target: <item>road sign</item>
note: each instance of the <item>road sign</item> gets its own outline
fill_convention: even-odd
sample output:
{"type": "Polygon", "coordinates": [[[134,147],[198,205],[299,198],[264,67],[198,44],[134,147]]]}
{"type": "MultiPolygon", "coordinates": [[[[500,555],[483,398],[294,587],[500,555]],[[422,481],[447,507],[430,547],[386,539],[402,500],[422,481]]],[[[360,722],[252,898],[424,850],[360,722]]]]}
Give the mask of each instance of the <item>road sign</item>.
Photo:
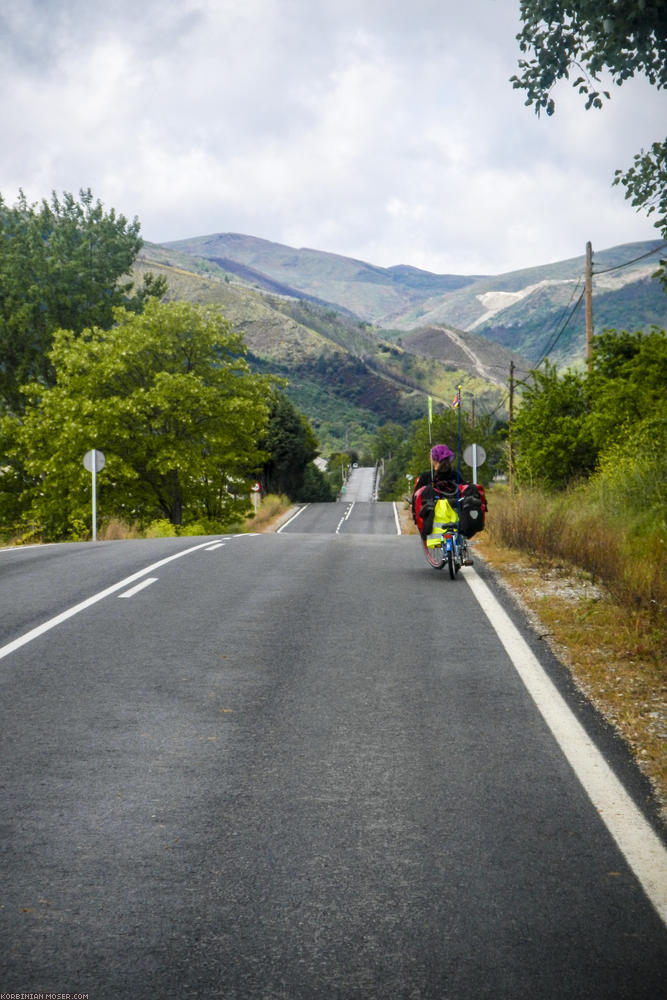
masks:
{"type": "Polygon", "coordinates": [[[251,487],[252,491],[256,493],[260,491],[261,487],[261,483],[257,482],[251,487]]]}
{"type": "Polygon", "coordinates": [[[473,444],[466,447],[463,453],[464,462],[473,468],[473,482],[476,482],[477,478],[477,469],[479,465],[483,464],[486,458],[486,453],[484,449],[476,444],[473,444]]]}
{"type": "Polygon", "coordinates": [[[463,452],[463,460],[470,466],[481,466],[486,461],[486,453],[483,447],[478,445],[473,444],[466,447],[463,452]],[[475,459],[475,450],[476,452],[476,462],[475,459]]]}
{"type": "Polygon", "coordinates": [[[92,472],[93,470],[93,458],[95,461],[95,471],[101,471],[105,466],[105,456],[101,451],[94,449],[89,451],[84,455],[83,464],[87,471],[92,472]]]}

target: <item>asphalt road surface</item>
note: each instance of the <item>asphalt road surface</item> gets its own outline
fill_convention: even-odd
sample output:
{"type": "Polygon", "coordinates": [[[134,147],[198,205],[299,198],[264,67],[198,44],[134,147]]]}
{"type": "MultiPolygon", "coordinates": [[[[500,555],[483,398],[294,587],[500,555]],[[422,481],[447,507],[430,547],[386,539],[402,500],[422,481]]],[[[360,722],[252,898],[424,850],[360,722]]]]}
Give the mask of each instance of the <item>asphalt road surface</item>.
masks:
{"type": "Polygon", "coordinates": [[[399,536],[393,505],[356,502],[306,506],[279,534],[64,545],[0,551],[1,760],[0,993],[87,993],[92,1000],[143,998],[462,1000],[606,1000],[663,996],[667,933],[659,914],[664,854],[645,786],[621,745],[570,687],[564,673],[510,608],[498,606],[529,651],[516,661],[488,616],[497,599],[482,567],[464,568],[455,582],[427,566],[415,537],[399,536]],[[610,766],[626,788],[635,828],[630,843],[614,824],[620,808],[595,807],[579,764],[535,700],[525,665],[533,660],[572,710],[590,748],[594,777],[610,766]]]}

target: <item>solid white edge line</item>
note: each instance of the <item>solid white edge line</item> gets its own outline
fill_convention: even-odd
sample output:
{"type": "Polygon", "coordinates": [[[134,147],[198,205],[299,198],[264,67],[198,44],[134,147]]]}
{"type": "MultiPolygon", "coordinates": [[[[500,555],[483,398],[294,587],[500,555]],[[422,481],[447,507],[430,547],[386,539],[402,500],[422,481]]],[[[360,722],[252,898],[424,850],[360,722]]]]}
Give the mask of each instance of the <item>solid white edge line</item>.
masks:
{"type": "Polygon", "coordinates": [[[135,581],[140,579],[162,566],[211,544],[210,540],[195,546],[181,551],[163,559],[139,571],[54,617],[0,648],[0,660],[65,621],[108,596],[124,588],[135,581]]]}
{"type": "Polygon", "coordinates": [[[311,504],[306,504],[294,513],[281,527],[277,529],[276,533],[280,533],[300,515],[311,504]]]}
{"type": "Polygon", "coordinates": [[[397,506],[396,502],[393,502],[393,508],[396,526],[398,536],[402,534],[399,515],[397,506]]]}
{"type": "Polygon", "coordinates": [[[463,576],[499,638],[522,680],[583,787],[662,920],[667,925],[667,850],[603,757],[581,724],[577,720],[516,627],[484,581],[473,570],[463,576]]]}
{"type": "Polygon", "coordinates": [[[158,580],[155,576],[142,581],[123,593],[118,595],[118,599],[130,598],[147,587],[158,580]]]}

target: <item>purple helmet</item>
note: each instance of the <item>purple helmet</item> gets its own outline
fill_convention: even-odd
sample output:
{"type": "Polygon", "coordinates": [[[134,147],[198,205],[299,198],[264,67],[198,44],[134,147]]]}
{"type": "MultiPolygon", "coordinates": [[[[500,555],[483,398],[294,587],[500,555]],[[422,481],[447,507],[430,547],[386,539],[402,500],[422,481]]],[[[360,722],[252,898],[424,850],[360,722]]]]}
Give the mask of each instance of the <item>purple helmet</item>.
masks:
{"type": "Polygon", "coordinates": [[[438,463],[451,460],[454,456],[454,454],[449,448],[449,447],[443,444],[437,444],[431,448],[431,457],[433,461],[438,463]]]}

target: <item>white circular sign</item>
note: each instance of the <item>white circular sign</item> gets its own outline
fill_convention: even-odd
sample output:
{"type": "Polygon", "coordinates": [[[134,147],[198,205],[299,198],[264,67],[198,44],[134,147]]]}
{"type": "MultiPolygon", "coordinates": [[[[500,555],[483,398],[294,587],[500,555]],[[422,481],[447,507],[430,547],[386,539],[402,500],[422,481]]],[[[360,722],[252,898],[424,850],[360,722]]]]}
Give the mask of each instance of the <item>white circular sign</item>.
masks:
{"type": "MultiPolygon", "coordinates": [[[[473,445],[468,445],[463,452],[463,458],[467,465],[474,466],[473,445]]],[[[486,452],[482,446],[476,445],[476,465],[480,466],[486,461],[486,452]]]]}
{"type": "Polygon", "coordinates": [[[105,458],[104,453],[96,449],[95,450],[91,450],[86,453],[83,459],[84,466],[89,472],[93,472],[93,456],[95,456],[95,468],[97,472],[103,469],[105,465],[105,458]]]}
{"type": "Polygon", "coordinates": [[[259,492],[261,488],[260,482],[256,482],[251,488],[253,492],[259,492]]]}

